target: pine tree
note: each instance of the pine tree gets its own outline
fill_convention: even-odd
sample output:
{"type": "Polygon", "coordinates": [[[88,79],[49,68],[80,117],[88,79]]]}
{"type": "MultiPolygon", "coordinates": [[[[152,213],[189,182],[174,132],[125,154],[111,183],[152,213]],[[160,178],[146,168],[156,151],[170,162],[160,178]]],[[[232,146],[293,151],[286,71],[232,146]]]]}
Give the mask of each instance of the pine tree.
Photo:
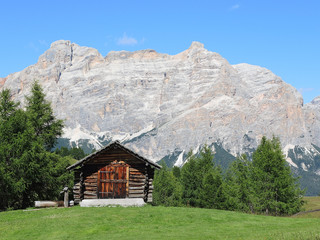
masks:
{"type": "Polygon", "coordinates": [[[181,181],[183,188],[183,193],[182,197],[185,204],[196,207],[215,208],[223,209],[225,200],[223,186],[223,181],[222,172],[220,167],[215,165],[213,161],[214,155],[212,151],[209,147],[205,145],[201,150],[198,156],[194,156],[190,150],[188,157],[188,161],[184,165],[181,170],[181,181]]]}
{"type": "Polygon", "coordinates": [[[32,86],[31,92],[31,96],[26,97],[27,102],[26,109],[28,116],[30,122],[35,132],[36,137],[42,140],[44,146],[48,151],[52,149],[56,142],[57,137],[61,136],[62,132],[63,125],[63,121],[56,119],[54,115],[52,110],[51,105],[45,98],[45,93],[44,95],[43,90],[37,81],[35,81],[32,86]]]}
{"type": "Polygon", "coordinates": [[[181,174],[182,194],[182,200],[185,205],[194,207],[199,206],[199,191],[202,179],[202,177],[199,173],[199,171],[196,156],[193,155],[191,150],[188,154],[187,161],[183,166],[181,170],[181,174]]]}
{"type": "MultiPolygon", "coordinates": [[[[44,128],[42,133],[38,135],[33,121],[34,119],[30,117],[30,113],[18,108],[19,103],[16,103],[11,100],[11,94],[9,90],[3,90],[0,94],[0,209],[16,208],[24,208],[32,205],[35,200],[57,199],[62,188],[69,183],[72,178],[71,174],[65,171],[65,169],[69,163],[70,159],[61,157],[47,151],[44,146],[44,138],[41,137],[53,134],[45,132],[51,128],[44,128]]],[[[54,122],[60,122],[60,120],[54,120],[54,122]]]]}
{"type": "Polygon", "coordinates": [[[253,179],[251,179],[252,163],[248,160],[246,155],[244,153],[234,161],[230,166],[226,174],[225,184],[226,204],[226,208],[229,210],[235,210],[245,212],[253,212],[253,204],[255,195],[253,191],[253,179]]]}
{"type": "Polygon", "coordinates": [[[161,164],[162,168],[158,171],[156,171],[153,184],[154,186],[153,199],[153,203],[156,205],[173,206],[177,206],[181,205],[181,187],[180,183],[174,176],[172,172],[168,168],[165,162],[161,162],[161,164]]]}
{"type": "Polygon", "coordinates": [[[263,137],[259,146],[253,155],[253,161],[252,163],[253,167],[252,180],[254,180],[254,190],[257,197],[257,201],[255,205],[256,210],[268,214],[273,214],[277,215],[282,214],[292,214],[298,212],[303,204],[302,197],[304,193],[300,188],[297,182],[298,179],[293,176],[282,152],[279,139],[274,137],[270,141],[265,137],[263,137]]]}
{"type": "Polygon", "coordinates": [[[179,167],[175,166],[172,168],[172,172],[175,178],[179,180],[180,178],[181,173],[181,169],[179,167]]]}
{"type": "Polygon", "coordinates": [[[225,207],[225,199],[223,183],[222,172],[220,167],[217,167],[210,169],[204,176],[202,180],[202,186],[200,190],[200,206],[206,208],[224,209],[225,207]]]}
{"type": "Polygon", "coordinates": [[[214,159],[214,155],[211,149],[206,145],[201,149],[198,159],[197,163],[198,167],[198,173],[201,178],[199,183],[201,183],[198,190],[198,194],[200,205],[200,207],[210,208],[223,209],[225,198],[224,200],[223,182],[222,171],[220,166],[216,166],[213,161],[214,159]]]}
{"type": "Polygon", "coordinates": [[[19,106],[19,103],[16,103],[11,100],[11,96],[12,97],[9,89],[5,89],[1,91],[0,96],[0,120],[3,121],[7,120],[11,115],[17,111],[17,107],[19,106]]]}
{"type": "Polygon", "coordinates": [[[0,96],[0,209],[13,208],[19,207],[18,198],[21,198],[23,191],[25,191],[24,179],[19,176],[22,169],[20,163],[20,157],[24,150],[29,148],[30,144],[30,135],[27,131],[27,117],[23,110],[17,108],[19,104],[12,101],[11,92],[6,89],[1,91],[0,96]]]}

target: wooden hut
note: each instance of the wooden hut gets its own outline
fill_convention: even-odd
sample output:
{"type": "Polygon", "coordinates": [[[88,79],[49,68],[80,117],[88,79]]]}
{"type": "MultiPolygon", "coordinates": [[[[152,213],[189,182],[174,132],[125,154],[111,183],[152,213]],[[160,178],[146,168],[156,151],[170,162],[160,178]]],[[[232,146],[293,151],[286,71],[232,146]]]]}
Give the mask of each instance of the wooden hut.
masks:
{"type": "Polygon", "coordinates": [[[143,198],[145,202],[152,202],[152,198],[154,171],[156,169],[160,169],[161,166],[141,156],[129,149],[121,145],[119,141],[115,141],[98,151],[80,160],[66,169],[73,170],[75,175],[75,184],[73,189],[74,199],[75,203],[79,203],[81,200],[90,199],[143,198]]]}

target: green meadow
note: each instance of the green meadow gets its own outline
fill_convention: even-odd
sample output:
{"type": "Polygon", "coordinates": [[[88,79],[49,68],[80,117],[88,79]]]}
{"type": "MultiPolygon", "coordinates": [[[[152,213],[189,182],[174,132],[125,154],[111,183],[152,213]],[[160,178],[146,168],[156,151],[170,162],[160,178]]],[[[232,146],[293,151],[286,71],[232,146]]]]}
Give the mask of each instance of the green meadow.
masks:
{"type": "MultiPolygon", "coordinates": [[[[0,239],[118,239],[320,239],[320,216],[318,212],[290,217],[278,217],[247,214],[235,212],[208,209],[192,208],[157,207],[153,206],[122,208],[124,207],[82,208],[77,206],[70,208],[63,208],[33,209],[0,212],[0,239]]],[[[320,208],[320,197],[307,198],[306,210],[312,210],[320,208]]]]}

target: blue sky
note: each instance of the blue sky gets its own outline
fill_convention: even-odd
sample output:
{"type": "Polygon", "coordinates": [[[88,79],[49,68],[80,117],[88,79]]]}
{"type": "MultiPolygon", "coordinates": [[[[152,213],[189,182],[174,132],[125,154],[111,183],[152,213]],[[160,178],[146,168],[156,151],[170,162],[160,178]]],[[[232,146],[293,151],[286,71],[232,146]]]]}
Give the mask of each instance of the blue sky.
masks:
{"type": "Polygon", "coordinates": [[[1,0],[0,29],[1,34],[0,43],[0,77],[4,77],[11,73],[19,71],[37,62],[39,56],[50,47],[51,42],[62,39],[69,40],[80,45],[96,48],[104,57],[110,50],[125,50],[132,51],[142,49],[153,49],[162,53],[176,54],[188,48],[192,41],[201,41],[209,51],[218,52],[232,64],[245,63],[266,67],[281,77],[286,82],[294,86],[303,94],[305,102],[309,102],[315,97],[320,95],[320,0],[288,0],[225,0],[169,1],[165,0],[157,1],[141,1],[137,0],[125,1],[70,0],[40,1],[17,1],[13,0],[7,1],[1,0]]]}

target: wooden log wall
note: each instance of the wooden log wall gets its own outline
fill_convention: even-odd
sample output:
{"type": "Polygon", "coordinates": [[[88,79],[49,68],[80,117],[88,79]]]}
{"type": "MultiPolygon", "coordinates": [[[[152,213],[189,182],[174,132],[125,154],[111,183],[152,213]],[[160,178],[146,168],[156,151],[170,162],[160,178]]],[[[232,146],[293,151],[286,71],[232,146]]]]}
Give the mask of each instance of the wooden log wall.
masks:
{"type": "Polygon", "coordinates": [[[153,199],[152,197],[153,189],[154,189],[153,186],[154,173],[155,169],[152,169],[150,166],[148,169],[148,190],[146,202],[151,203],[152,203],[153,199]]]}
{"type": "Polygon", "coordinates": [[[74,203],[76,204],[80,203],[80,171],[78,170],[74,170],[74,184],[73,189],[74,203]]]}
{"type": "Polygon", "coordinates": [[[144,193],[146,178],[144,168],[144,164],[142,163],[141,165],[141,163],[138,165],[132,165],[134,166],[130,167],[129,174],[129,192],[128,197],[131,198],[144,198],[144,193]]]}
{"type": "Polygon", "coordinates": [[[97,192],[98,194],[98,184],[97,186],[98,180],[98,172],[94,172],[89,175],[86,176],[84,182],[84,199],[97,199],[98,197],[97,192]]]}

